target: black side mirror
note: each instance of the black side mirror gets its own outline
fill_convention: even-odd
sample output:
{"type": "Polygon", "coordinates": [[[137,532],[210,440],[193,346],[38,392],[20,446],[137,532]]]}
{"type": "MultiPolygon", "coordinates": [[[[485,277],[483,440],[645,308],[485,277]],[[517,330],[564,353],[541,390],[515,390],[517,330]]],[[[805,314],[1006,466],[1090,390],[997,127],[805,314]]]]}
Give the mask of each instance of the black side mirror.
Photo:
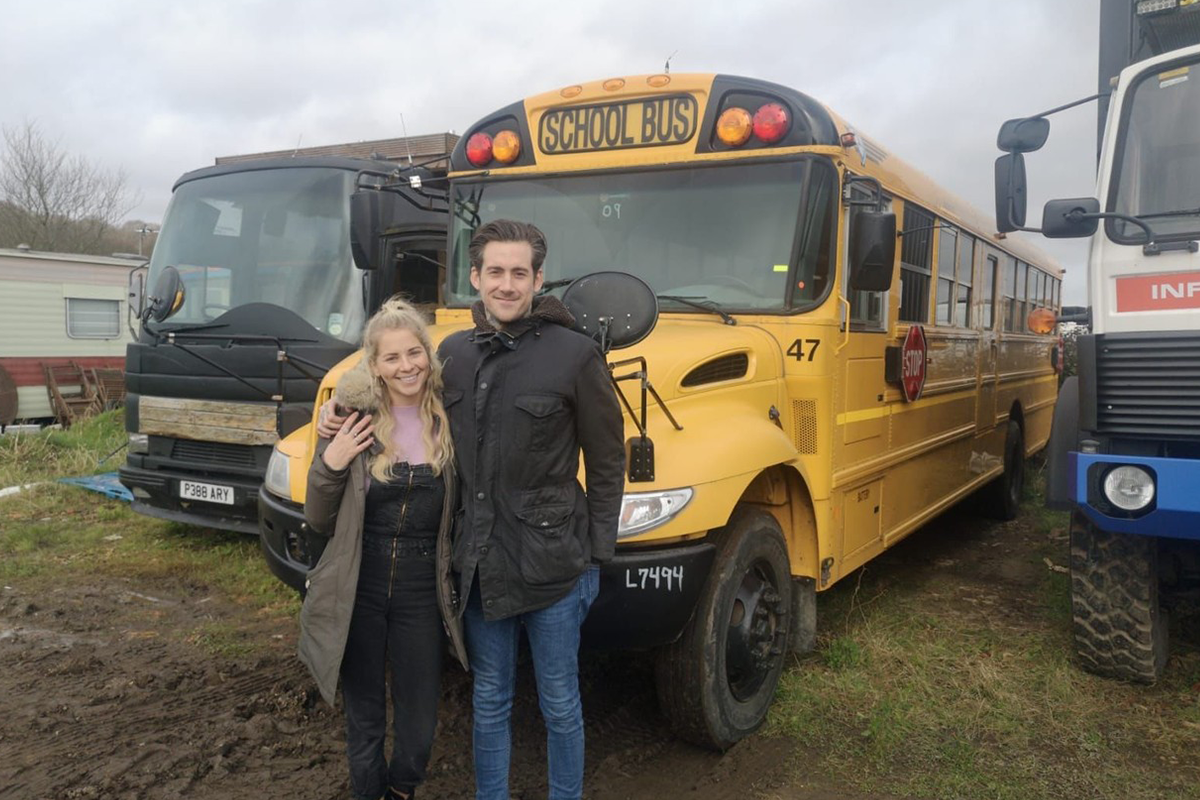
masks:
{"type": "Polygon", "coordinates": [[[855,290],[868,291],[889,291],[892,283],[896,244],[896,218],[893,212],[860,211],[853,218],[853,228],[849,245],[850,257],[850,287],[855,290]]]}
{"type": "Polygon", "coordinates": [[[1051,200],[1046,203],[1043,210],[1042,233],[1048,238],[1079,238],[1091,236],[1097,231],[1099,219],[1099,200],[1090,197],[1051,200]]]}
{"type": "Polygon", "coordinates": [[[1042,147],[1048,138],[1050,127],[1050,121],[1044,117],[1032,117],[1008,120],[1001,126],[997,139],[998,148],[1008,153],[1024,153],[1036,151],[1042,147]]]}
{"type": "Polygon", "coordinates": [[[185,301],[185,291],[181,276],[177,269],[172,266],[166,266],[156,282],[153,295],[148,298],[148,303],[143,313],[147,317],[157,322],[162,322],[178,311],[185,301]]]}
{"type": "Polygon", "coordinates": [[[998,158],[995,163],[995,202],[996,224],[998,232],[1007,233],[1024,227],[1026,219],[1027,191],[1025,167],[1023,157],[1020,153],[1011,153],[998,158]]]}
{"type": "Polygon", "coordinates": [[[401,199],[394,193],[367,188],[354,191],[350,199],[350,243],[355,264],[361,270],[375,270],[381,268],[383,257],[383,234],[399,215],[401,199]]]}

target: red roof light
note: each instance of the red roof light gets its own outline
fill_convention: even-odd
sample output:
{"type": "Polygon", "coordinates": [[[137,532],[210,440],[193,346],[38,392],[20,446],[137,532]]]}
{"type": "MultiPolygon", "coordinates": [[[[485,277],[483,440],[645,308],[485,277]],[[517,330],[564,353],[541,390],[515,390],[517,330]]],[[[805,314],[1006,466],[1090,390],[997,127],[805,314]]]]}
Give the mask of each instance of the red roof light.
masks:
{"type": "Polygon", "coordinates": [[[781,140],[790,129],[790,117],[787,110],[779,103],[767,103],[760,107],[754,115],[753,120],[753,128],[755,136],[764,143],[771,144],[781,140]]]}
{"type": "Polygon", "coordinates": [[[493,160],[493,145],[491,136],[482,132],[471,135],[466,146],[466,158],[474,166],[482,168],[493,160]]]}

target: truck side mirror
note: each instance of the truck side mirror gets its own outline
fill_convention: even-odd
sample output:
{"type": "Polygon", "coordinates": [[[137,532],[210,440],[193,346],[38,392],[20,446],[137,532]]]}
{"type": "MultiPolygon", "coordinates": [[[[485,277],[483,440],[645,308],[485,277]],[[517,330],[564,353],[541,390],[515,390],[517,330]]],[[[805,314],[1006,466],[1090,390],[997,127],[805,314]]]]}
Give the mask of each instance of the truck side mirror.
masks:
{"type": "Polygon", "coordinates": [[[1091,236],[1097,231],[1099,219],[1099,200],[1090,197],[1051,200],[1046,203],[1043,210],[1042,233],[1048,238],[1078,238],[1091,236]]]}
{"type": "Polygon", "coordinates": [[[174,266],[166,266],[156,282],[154,291],[144,311],[145,315],[157,322],[162,322],[178,311],[185,301],[185,290],[180,273],[174,266]]]}
{"type": "Polygon", "coordinates": [[[362,270],[375,270],[381,268],[383,257],[383,233],[398,215],[401,199],[394,193],[364,187],[354,192],[350,199],[350,244],[356,266],[362,270]]]}
{"type": "Polygon", "coordinates": [[[1014,118],[1002,124],[997,139],[998,148],[1008,153],[1024,153],[1036,151],[1041,148],[1047,140],[1050,128],[1050,122],[1046,117],[1014,118]]]}
{"type": "Polygon", "coordinates": [[[863,211],[857,213],[853,219],[850,246],[850,287],[855,290],[868,291],[890,291],[892,281],[896,246],[896,217],[893,212],[863,211]]]}
{"type": "Polygon", "coordinates": [[[141,319],[143,314],[145,298],[145,285],[146,269],[143,265],[130,271],[127,290],[127,306],[130,314],[137,319],[141,319]]]}
{"type": "Polygon", "coordinates": [[[1027,190],[1025,168],[1023,157],[1019,152],[998,157],[995,163],[995,202],[996,224],[999,233],[1008,233],[1024,227],[1026,218],[1027,190]]]}

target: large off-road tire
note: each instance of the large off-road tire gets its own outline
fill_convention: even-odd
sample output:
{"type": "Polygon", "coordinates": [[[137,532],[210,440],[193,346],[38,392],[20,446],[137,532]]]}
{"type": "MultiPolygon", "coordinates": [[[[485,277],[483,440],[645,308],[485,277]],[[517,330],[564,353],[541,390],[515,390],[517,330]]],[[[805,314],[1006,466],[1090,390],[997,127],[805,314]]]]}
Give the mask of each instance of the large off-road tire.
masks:
{"type": "Polygon", "coordinates": [[[1004,473],[987,487],[987,510],[989,515],[997,519],[1006,521],[1015,519],[1018,515],[1024,490],[1025,472],[1025,453],[1022,429],[1015,420],[1009,420],[1007,424],[1004,451],[1004,473]]]}
{"type": "Polygon", "coordinates": [[[1152,537],[1107,532],[1097,529],[1082,513],[1073,514],[1070,533],[1071,555],[1071,592],[1074,636],[1079,660],[1085,669],[1101,676],[1142,683],[1155,683],[1161,676],[1168,657],[1167,613],[1159,606],[1158,541],[1152,537]]]}
{"type": "Polygon", "coordinates": [[[679,640],[658,652],[656,679],[660,706],[680,737],[705,747],[723,751],[757,729],[764,721],[784,664],[792,609],[792,585],[786,546],[778,523],[770,514],[750,506],[736,509],[727,527],[713,534],[718,546],[713,567],[694,614],[679,640]]]}

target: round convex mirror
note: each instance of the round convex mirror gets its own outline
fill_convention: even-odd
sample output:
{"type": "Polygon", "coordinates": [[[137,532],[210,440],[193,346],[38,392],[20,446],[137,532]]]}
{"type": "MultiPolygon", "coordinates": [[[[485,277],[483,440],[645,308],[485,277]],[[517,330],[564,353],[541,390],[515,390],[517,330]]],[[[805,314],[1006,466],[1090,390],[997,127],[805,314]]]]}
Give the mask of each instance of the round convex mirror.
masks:
{"type": "Polygon", "coordinates": [[[621,349],[642,341],[655,327],[658,317],[658,302],[654,292],[643,280],[631,274],[617,271],[606,271],[591,274],[573,281],[563,293],[562,301],[575,318],[577,329],[600,342],[607,349],[621,349]]]}
{"type": "Polygon", "coordinates": [[[153,294],[149,299],[146,312],[150,318],[157,322],[162,322],[178,311],[183,304],[185,292],[181,276],[177,269],[173,266],[166,266],[156,282],[153,294]]]}

